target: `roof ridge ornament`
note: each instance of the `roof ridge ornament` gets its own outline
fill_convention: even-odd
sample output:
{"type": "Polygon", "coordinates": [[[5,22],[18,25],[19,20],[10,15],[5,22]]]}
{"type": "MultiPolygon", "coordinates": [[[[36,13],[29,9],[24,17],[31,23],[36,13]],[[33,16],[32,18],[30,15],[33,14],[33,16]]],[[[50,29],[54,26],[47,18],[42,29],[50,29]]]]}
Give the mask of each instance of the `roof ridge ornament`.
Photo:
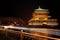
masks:
{"type": "Polygon", "coordinates": [[[39,6],[38,7],[38,8],[34,10],[42,10],[49,11],[46,9],[44,9],[39,6]]]}
{"type": "Polygon", "coordinates": [[[39,5],[38,10],[44,10],[46,9],[42,9],[39,5]]]}
{"type": "Polygon", "coordinates": [[[38,9],[42,9],[39,5],[38,9]]]}

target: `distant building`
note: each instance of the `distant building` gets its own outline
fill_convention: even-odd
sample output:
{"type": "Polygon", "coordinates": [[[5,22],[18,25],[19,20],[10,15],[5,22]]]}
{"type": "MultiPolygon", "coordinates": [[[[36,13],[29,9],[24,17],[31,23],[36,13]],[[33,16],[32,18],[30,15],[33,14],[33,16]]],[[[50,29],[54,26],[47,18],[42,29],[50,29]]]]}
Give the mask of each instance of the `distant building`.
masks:
{"type": "Polygon", "coordinates": [[[24,26],[25,25],[23,20],[21,18],[17,17],[0,17],[0,25],[6,25],[17,26],[24,26]]]}
{"type": "Polygon", "coordinates": [[[51,26],[57,26],[58,24],[57,19],[51,19],[51,16],[47,15],[49,14],[49,11],[46,9],[39,8],[41,7],[39,6],[37,10],[36,8],[32,15],[32,18],[28,21],[28,25],[43,25],[43,24],[51,26]]]}

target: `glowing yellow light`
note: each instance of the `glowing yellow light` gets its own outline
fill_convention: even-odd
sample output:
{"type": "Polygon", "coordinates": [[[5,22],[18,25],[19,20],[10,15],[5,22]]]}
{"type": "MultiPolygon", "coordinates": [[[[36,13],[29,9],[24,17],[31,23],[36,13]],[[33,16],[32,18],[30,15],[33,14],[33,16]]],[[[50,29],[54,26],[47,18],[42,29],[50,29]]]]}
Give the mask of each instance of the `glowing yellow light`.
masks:
{"type": "Polygon", "coordinates": [[[43,24],[47,24],[47,22],[43,22],[43,24]]]}
{"type": "Polygon", "coordinates": [[[48,20],[48,18],[45,18],[45,20],[48,20]]]}
{"type": "Polygon", "coordinates": [[[35,20],[39,20],[39,18],[35,18],[35,20]]]}

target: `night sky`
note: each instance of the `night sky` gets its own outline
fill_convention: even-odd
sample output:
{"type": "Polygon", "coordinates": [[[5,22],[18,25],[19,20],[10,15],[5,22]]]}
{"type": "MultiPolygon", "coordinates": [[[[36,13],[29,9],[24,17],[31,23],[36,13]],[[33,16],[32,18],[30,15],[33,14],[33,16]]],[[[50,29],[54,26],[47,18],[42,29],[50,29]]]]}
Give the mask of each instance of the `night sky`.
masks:
{"type": "Polygon", "coordinates": [[[48,0],[44,0],[44,1],[43,0],[5,0],[4,3],[3,3],[4,5],[2,5],[3,7],[1,8],[2,11],[1,11],[1,14],[0,14],[1,17],[19,17],[22,18],[23,20],[29,20],[31,17],[34,10],[34,9],[38,8],[39,4],[41,6],[41,8],[44,8],[44,9],[49,9],[50,12],[50,14],[52,16],[52,18],[60,19],[60,17],[59,17],[60,15],[59,14],[60,13],[58,9],[59,9],[59,5],[57,5],[58,4],[57,1],[55,2],[55,0],[53,1],[50,0],[49,2],[48,0]],[[57,3],[57,4],[56,4],[57,3]]]}

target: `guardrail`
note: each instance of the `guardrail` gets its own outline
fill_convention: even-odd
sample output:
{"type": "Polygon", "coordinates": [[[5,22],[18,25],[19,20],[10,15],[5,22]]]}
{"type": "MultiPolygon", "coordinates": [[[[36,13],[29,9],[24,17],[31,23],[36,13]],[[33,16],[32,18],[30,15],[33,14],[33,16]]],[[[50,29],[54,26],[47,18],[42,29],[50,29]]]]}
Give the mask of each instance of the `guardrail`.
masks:
{"type": "Polygon", "coordinates": [[[60,40],[59,38],[57,38],[46,36],[35,34],[28,33],[24,32],[22,32],[22,34],[28,37],[34,38],[37,39],[44,38],[48,39],[59,40],[60,40]],[[39,38],[37,38],[37,37],[38,37],[39,38]]]}
{"type": "MultiPolygon", "coordinates": [[[[21,30],[20,33],[21,34],[21,39],[20,40],[22,40],[22,38],[24,34],[25,36],[27,36],[27,37],[34,37],[35,38],[37,37],[40,38],[40,37],[47,38],[47,39],[60,40],[59,38],[54,38],[55,37],[43,36],[44,35],[32,34],[32,33],[23,32],[23,30],[28,30],[28,31],[38,31],[38,32],[43,32],[44,30],[43,29],[42,30],[38,28],[38,29],[35,29],[35,28],[25,28],[25,27],[1,26],[1,27],[4,27],[5,31],[6,29],[11,28],[11,29],[18,29],[21,30]]],[[[60,30],[55,30],[54,28],[53,30],[55,30],[54,32],[59,32],[60,33],[60,30]]],[[[49,31],[46,30],[45,28],[45,31],[49,32],[49,31],[52,31],[52,29],[50,29],[50,30],[48,29],[49,31]]],[[[48,32],[47,34],[49,34],[48,32]]],[[[53,33],[51,33],[52,35],[53,33]]],[[[45,32],[46,33],[46,32],[45,32]]],[[[6,35],[7,35],[7,34],[6,35]]]]}
{"type": "Polygon", "coordinates": [[[22,40],[23,40],[23,36],[26,36],[32,38],[37,39],[37,40],[41,38],[50,39],[56,40],[60,40],[59,38],[57,38],[46,36],[36,34],[24,32],[23,31],[22,29],[21,32],[20,32],[22,40]]]}

